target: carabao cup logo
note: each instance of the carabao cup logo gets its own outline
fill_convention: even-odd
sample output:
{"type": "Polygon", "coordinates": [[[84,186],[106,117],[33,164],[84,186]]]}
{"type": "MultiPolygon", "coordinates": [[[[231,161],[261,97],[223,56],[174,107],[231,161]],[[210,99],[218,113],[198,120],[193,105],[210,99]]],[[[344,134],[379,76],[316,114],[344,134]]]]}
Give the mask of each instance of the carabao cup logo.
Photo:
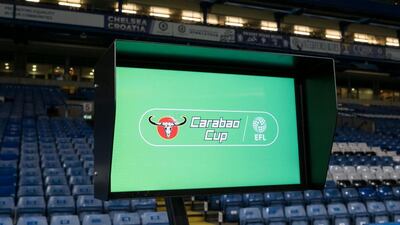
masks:
{"type": "Polygon", "coordinates": [[[177,134],[180,126],[186,123],[187,120],[185,116],[182,116],[183,120],[183,121],[178,123],[173,117],[164,117],[160,119],[159,120],[158,122],[154,122],[152,119],[153,116],[150,116],[148,119],[151,124],[157,126],[157,130],[160,136],[165,139],[173,139],[177,134]]]}

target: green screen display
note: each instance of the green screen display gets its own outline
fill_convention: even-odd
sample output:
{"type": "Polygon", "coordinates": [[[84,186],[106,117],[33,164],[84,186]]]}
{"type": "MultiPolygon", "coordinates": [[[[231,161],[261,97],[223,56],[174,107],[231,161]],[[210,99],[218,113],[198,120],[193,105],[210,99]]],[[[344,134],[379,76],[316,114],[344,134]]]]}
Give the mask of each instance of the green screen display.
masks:
{"type": "Polygon", "coordinates": [[[296,112],[295,88],[294,79],[263,76],[241,75],[216,73],[136,68],[116,67],[115,90],[116,109],[111,172],[111,192],[129,192],[215,188],[301,184],[296,112]]]}

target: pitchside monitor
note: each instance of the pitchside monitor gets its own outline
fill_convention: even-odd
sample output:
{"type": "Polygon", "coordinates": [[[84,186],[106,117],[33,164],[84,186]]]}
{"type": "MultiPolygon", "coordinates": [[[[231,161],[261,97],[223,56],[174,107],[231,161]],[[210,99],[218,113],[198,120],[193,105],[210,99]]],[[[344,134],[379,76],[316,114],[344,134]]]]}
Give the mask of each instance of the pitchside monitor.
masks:
{"type": "Polygon", "coordinates": [[[96,68],[95,149],[95,188],[96,196],[103,199],[124,197],[234,192],[320,187],[325,179],[336,114],[334,76],[332,59],[312,58],[271,53],[141,42],[117,41],[104,56],[96,68]]]}

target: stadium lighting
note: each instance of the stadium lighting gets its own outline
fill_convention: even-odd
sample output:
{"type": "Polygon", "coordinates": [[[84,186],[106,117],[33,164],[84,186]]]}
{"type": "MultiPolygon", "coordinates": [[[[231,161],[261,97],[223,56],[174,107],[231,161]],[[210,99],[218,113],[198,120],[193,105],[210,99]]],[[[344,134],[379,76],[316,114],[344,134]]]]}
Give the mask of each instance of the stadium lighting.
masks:
{"type": "Polygon", "coordinates": [[[79,8],[81,7],[80,1],[60,1],[57,3],[61,6],[65,6],[79,8]]]}
{"type": "Polygon", "coordinates": [[[367,34],[358,33],[354,33],[354,39],[352,39],[356,42],[365,43],[373,44],[377,44],[377,42],[375,36],[367,34]]]}
{"type": "Polygon", "coordinates": [[[242,18],[238,17],[226,16],[225,19],[225,25],[230,26],[239,27],[243,27],[244,23],[244,20],[242,18]]]}
{"type": "Polygon", "coordinates": [[[311,34],[312,30],[310,27],[301,25],[294,25],[294,33],[300,35],[309,36],[311,34]]]}
{"type": "Polygon", "coordinates": [[[325,32],[325,37],[328,39],[340,40],[342,37],[341,32],[338,30],[326,29],[325,32]]]}
{"type": "Polygon", "coordinates": [[[9,66],[9,63],[5,62],[7,63],[4,63],[5,66],[9,66]]]}
{"type": "Polygon", "coordinates": [[[261,28],[262,30],[273,31],[278,31],[278,26],[276,22],[268,21],[261,21],[261,28]]]}
{"type": "MultiPolygon", "coordinates": [[[[139,8],[136,4],[124,4],[123,3],[121,12],[127,14],[137,14],[137,12],[139,8]]],[[[117,12],[119,11],[118,4],[117,2],[115,5],[115,11],[117,12]]]]}
{"type": "Polygon", "coordinates": [[[207,17],[207,24],[216,25],[220,24],[219,23],[218,18],[217,16],[213,14],[209,14],[207,17]]]}
{"type": "Polygon", "coordinates": [[[39,3],[41,1],[39,0],[24,0],[27,2],[39,3]]]}
{"type": "Polygon", "coordinates": [[[169,18],[171,13],[169,8],[157,7],[150,7],[150,13],[149,15],[151,16],[165,18],[169,18]]]}
{"type": "Polygon", "coordinates": [[[198,12],[185,10],[183,11],[182,12],[182,20],[197,22],[201,22],[203,19],[202,14],[198,12]]]}
{"type": "Polygon", "coordinates": [[[399,44],[399,40],[398,38],[390,37],[386,37],[386,45],[389,46],[399,47],[400,46],[399,44]]]}

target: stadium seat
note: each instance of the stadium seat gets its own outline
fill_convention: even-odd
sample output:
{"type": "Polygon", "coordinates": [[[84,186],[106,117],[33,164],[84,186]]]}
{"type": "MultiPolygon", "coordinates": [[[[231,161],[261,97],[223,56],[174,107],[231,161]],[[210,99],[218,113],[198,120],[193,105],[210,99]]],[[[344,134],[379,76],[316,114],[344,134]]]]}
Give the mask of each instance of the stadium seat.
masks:
{"type": "Polygon", "coordinates": [[[18,197],[27,196],[43,196],[44,194],[43,189],[41,185],[37,185],[39,186],[20,186],[17,193],[18,197]]]}
{"type": "Polygon", "coordinates": [[[80,225],[80,222],[78,216],[74,215],[55,215],[51,217],[50,221],[50,225],[80,225]]]}
{"type": "Polygon", "coordinates": [[[74,185],[72,189],[72,195],[75,197],[82,195],[92,195],[94,194],[94,190],[93,185],[74,185]]]}
{"type": "Polygon", "coordinates": [[[262,215],[264,219],[265,224],[269,224],[272,222],[282,222],[286,221],[284,213],[284,209],[282,205],[274,205],[267,207],[263,208],[262,213],[262,215]]]}
{"type": "Polygon", "coordinates": [[[84,216],[82,221],[82,225],[111,225],[111,221],[109,215],[107,214],[89,214],[84,216]]]}
{"type": "Polygon", "coordinates": [[[336,188],[327,188],[325,189],[324,190],[324,199],[328,202],[338,202],[342,201],[342,196],[340,190],[336,188]]]}
{"type": "Polygon", "coordinates": [[[83,212],[102,212],[103,205],[102,201],[94,198],[94,196],[90,195],[80,195],[82,196],[78,196],[76,205],[78,213],[83,212]]]}
{"type": "Polygon", "coordinates": [[[169,225],[169,223],[168,216],[166,212],[144,212],[141,217],[142,221],[142,225],[169,225]]]}
{"type": "Polygon", "coordinates": [[[285,213],[286,217],[290,222],[295,221],[307,221],[307,215],[303,205],[294,205],[290,206],[286,206],[285,209],[285,213]]]}
{"type": "Polygon", "coordinates": [[[22,216],[18,218],[17,225],[48,225],[46,217],[42,216],[22,216]]]}
{"type": "Polygon", "coordinates": [[[131,207],[130,202],[129,200],[125,199],[116,199],[118,200],[113,200],[105,201],[104,204],[104,208],[107,212],[114,211],[129,211],[131,207]]]}
{"type": "Polygon", "coordinates": [[[282,192],[268,192],[264,194],[264,199],[265,203],[269,205],[278,204],[282,204],[286,201],[285,200],[284,196],[282,192]]]}
{"type": "Polygon", "coordinates": [[[342,195],[344,200],[348,202],[351,201],[355,201],[359,200],[359,194],[357,190],[358,189],[352,188],[343,188],[341,189],[342,195]]]}
{"type": "Polygon", "coordinates": [[[137,212],[153,212],[155,211],[157,206],[156,203],[156,199],[154,198],[143,198],[139,199],[132,199],[131,202],[131,207],[132,211],[137,212]]]}
{"type": "Polygon", "coordinates": [[[57,175],[59,176],[49,176],[45,178],[45,184],[46,186],[55,185],[67,185],[67,182],[65,176],[61,175],[57,175]]]}
{"type": "Polygon", "coordinates": [[[48,201],[47,208],[47,210],[50,215],[55,213],[59,213],[74,214],[75,212],[75,202],[72,196],[51,196],[48,201]]]}
{"type": "Polygon", "coordinates": [[[359,193],[359,194],[361,198],[361,199],[366,200],[372,200],[376,198],[377,197],[376,190],[374,187],[362,187],[358,189],[359,193]]]}
{"type": "Polygon", "coordinates": [[[241,208],[239,213],[240,223],[238,224],[242,225],[246,225],[248,224],[255,225],[263,225],[263,220],[260,209],[257,207],[251,207],[249,208],[241,208]]]}
{"type": "Polygon", "coordinates": [[[12,215],[14,211],[14,201],[13,197],[0,197],[0,214],[12,215]]]}
{"type": "Polygon", "coordinates": [[[364,204],[360,202],[351,202],[347,204],[348,211],[349,213],[352,217],[355,225],[362,225],[367,224],[371,221],[369,219],[367,210],[364,204]]]}
{"type": "Polygon", "coordinates": [[[373,216],[373,222],[376,223],[384,223],[389,222],[389,219],[388,214],[386,210],[386,208],[383,202],[371,201],[370,201],[366,203],[368,212],[369,213],[373,216]]]}
{"type": "Polygon", "coordinates": [[[113,225],[140,225],[141,223],[140,219],[140,215],[137,213],[122,212],[118,212],[114,214],[113,219],[113,225]]]}
{"type": "Polygon", "coordinates": [[[245,206],[250,207],[263,207],[264,203],[264,197],[262,193],[245,193],[247,194],[243,194],[243,201],[245,206]]]}
{"type": "Polygon", "coordinates": [[[23,196],[18,199],[17,207],[17,211],[18,215],[25,214],[39,214],[44,215],[46,210],[46,204],[44,198],[45,197],[37,197],[39,196],[31,197],[23,196]]]}
{"type": "Polygon", "coordinates": [[[350,220],[348,217],[349,215],[346,206],[342,203],[331,203],[330,205],[329,203],[327,207],[328,211],[328,215],[332,218],[333,222],[333,224],[338,225],[350,225],[350,220]]]}
{"type": "Polygon", "coordinates": [[[300,191],[288,191],[290,192],[285,192],[284,195],[286,202],[288,202],[290,204],[302,204],[304,200],[303,195],[304,194],[300,191]]]}
{"type": "Polygon", "coordinates": [[[386,208],[388,212],[391,216],[392,217],[392,221],[396,222],[400,222],[400,201],[392,200],[386,200],[385,203],[386,208]]]}
{"type": "Polygon", "coordinates": [[[307,190],[305,191],[304,192],[304,199],[306,202],[307,203],[319,203],[323,201],[323,196],[320,190],[307,190]]]}
{"type": "Polygon", "coordinates": [[[57,196],[67,196],[71,195],[69,187],[66,185],[48,185],[46,189],[46,197],[57,196]]]}
{"type": "Polygon", "coordinates": [[[13,221],[12,221],[11,217],[7,216],[1,216],[0,214],[0,225],[13,225],[13,221]]]}

